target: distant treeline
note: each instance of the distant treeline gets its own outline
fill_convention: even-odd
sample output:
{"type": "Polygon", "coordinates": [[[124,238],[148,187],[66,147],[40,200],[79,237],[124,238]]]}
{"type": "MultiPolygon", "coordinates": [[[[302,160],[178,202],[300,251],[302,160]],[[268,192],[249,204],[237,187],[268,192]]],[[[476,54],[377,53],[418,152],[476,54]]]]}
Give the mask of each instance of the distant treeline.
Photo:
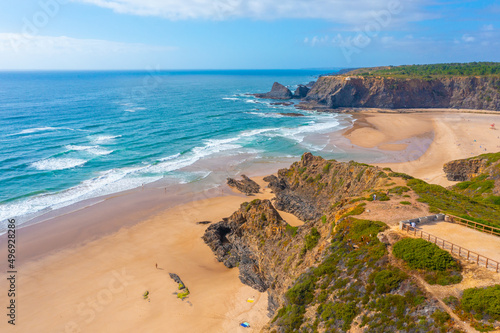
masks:
{"type": "Polygon", "coordinates": [[[410,65],[368,68],[356,70],[356,74],[366,76],[402,76],[425,77],[448,76],[500,76],[500,63],[496,62],[472,62],[470,63],[448,63],[440,64],[418,65],[410,65]]]}

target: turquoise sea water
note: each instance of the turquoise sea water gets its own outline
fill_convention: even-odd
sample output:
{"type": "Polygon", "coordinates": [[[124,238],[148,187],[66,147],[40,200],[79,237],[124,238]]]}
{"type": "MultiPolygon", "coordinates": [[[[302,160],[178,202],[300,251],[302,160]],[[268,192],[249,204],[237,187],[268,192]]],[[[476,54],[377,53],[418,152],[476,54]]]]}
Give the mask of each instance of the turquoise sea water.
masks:
{"type": "Polygon", "coordinates": [[[0,72],[0,207],[1,233],[6,219],[15,217],[22,223],[37,215],[87,199],[133,188],[165,178],[172,183],[186,183],[200,181],[214,172],[218,161],[228,174],[237,172],[239,163],[251,161],[270,161],[299,156],[306,150],[335,158],[344,153],[324,144],[317,136],[348,125],[347,116],[298,111],[292,106],[274,106],[270,100],[260,100],[245,94],[268,91],[275,80],[295,89],[296,85],[314,80],[320,71],[178,71],[171,72],[0,72]],[[279,112],[302,112],[306,117],[284,117],[279,112]]]}

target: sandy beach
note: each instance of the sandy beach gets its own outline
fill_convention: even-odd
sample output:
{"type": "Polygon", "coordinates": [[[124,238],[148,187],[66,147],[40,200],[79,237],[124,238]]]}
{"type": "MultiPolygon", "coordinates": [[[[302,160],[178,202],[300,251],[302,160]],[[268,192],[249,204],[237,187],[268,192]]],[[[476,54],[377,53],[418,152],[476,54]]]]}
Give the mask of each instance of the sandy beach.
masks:
{"type": "Polygon", "coordinates": [[[380,163],[375,165],[383,167],[389,167],[395,171],[406,173],[429,182],[445,186],[449,186],[455,183],[447,180],[443,171],[443,165],[449,161],[466,158],[482,154],[500,151],[500,129],[490,129],[492,123],[500,124],[500,118],[498,114],[492,114],[491,112],[457,113],[452,110],[447,112],[423,109],[401,113],[384,110],[368,110],[356,114],[359,119],[352,128],[344,132],[344,136],[356,146],[396,152],[396,163],[380,163]],[[430,137],[432,141],[429,147],[420,143],[419,138],[430,137]]]}
{"type": "MultiPolygon", "coordinates": [[[[18,268],[17,322],[15,328],[2,320],[0,327],[1,332],[256,332],[267,322],[267,295],[258,292],[239,282],[237,269],[228,269],[216,261],[212,251],[200,240],[207,226],[195,223],[201,221],[217,222],[230,215],[244,202],[259,198],[271,198],[273,194],[266,188],[257,196],[248,197],[223,187],[220,191],[191,196],[190,202],[181,202],[166,209],[159,209],[162,203],[158,201],[144,211],[144,202],[116,200],[107,210],[97,205],[28,228],[19,239],[20,249],[25,245],[24,259],[18,268]],[[192,293],[186,300],[176,298],[177,286],[167,273],[177,273],[192,293]],[[246,320],[252,325],[249,330],[238,325],[246,320]],[[147,301],[142,296],[147,290],[150,296],[147,301]],[[250,297],[254,303],[247,302],[250,297]]],[[[500,123],[497,115],[476,113],[382,113],[375,110],[355,114],[358,120],[344,135],[354,146],[365,149],[376,149],[415,158],[403,163],[386,163],[379,165],[407,173],[433,183],[449,185],[442,170],[443,164],[451,160],[500,150],[500,131],[489,129],[491,123],[500,123]],[[421,138],[430,140],[430,146],[415,145],[421,138]]],[[[291,214],[282,213],[283,218],[292,225],[301,225],[301,221],[291,214]]],[[[1,280],[0,290],[7,290],[7,281],[1,280]]],[[[261,178],[255,178],[262,185],[266,185],[261,178]]],[[[2,295],[3,305],[7,295],[2,295]]]]}

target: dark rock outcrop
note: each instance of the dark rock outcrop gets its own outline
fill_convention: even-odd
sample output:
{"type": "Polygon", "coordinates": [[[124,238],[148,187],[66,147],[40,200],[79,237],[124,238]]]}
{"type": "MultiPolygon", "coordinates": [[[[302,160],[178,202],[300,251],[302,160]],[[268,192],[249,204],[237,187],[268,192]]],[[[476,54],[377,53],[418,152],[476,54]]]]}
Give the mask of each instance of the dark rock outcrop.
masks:
{"type": "Polygon", "coordinates": [[[500,110],[500,78],[492,77],[447,77],[431,79],[374,77],[352,76],[346,75],[328,76],[321,76],[298,107],[308,109],[322,106],[329,109],[355,107],[378,108],[446,108],[500,110]]]}
{"type": "Polygon", "coordinates": [[[304,221],[317,219],[322,215],[324,210],[333,202],[340,201],[348,197],[359,195],[365,190],[373,187],[377,182],[381,169],[353,162],[347,163],[341,163],[334,161],[327,161],[320,157],[316,157],[309,153],[305,153],[300,161],[295,163],[288,169],[282,169],[278,171],[278,176],[269,176],[264,179],[276,195],[274,203],[277,209],[292,213],[304,221]]]}
{"type": "Polygon", "coordinates": [[[469,182],[455,185],[452,189],[457,192],[472,197],[481,196],[486,198],[493,195],[500,196],[500,153],[493,153],[491,154],[486,154],[467,159],[457,160],[446,163],[443,168],[448,180],[454,181],[469,182]]]}
{"type": "Polygon", "coordinates": [[[458,160],[449,162],[444,165],[443,169],[445,173],[448,180],[453,181],[468,181],[484,172],[487,166],[487,160],[483,159],[472,159],[468,160],[466,159],[464,160],[458,160]]]}
{"type": "Polygon", "coordinates": [[[300,113],[278,113],[281,115],[291,117],[304,117],[304,115],[300,113]]]}
{"type": "Polygon", "coordinates": [[[239,277],[241,282],[261,292],[266,291],[273,281],[273,274],[268,270],[273,266],[269,263],[274,258],[260,255],[262,242],[272,242],[276,237],[280,237],[282,229],[286,226],[286,222],[283,221],[279,214],[268,200],[255,200],[250,203],[246,203],[226,221],[222,221],[209,227],[202,238],[214,253],[218,261],[223,263],[227,268],[239,267],[239,277]]]}
{"type": "Polygon", "coordinates": [[[277,106],[277,105],[284,106],[290,106],[294,104],[293,102],[273,102],[275,103],[270,103],[270,105],[277,106]]]}
{"type": "Polygon", "coordinates": [[[241,192],[247,194],[245,195],[250,195],[255,193],[259,193],[260,189],[260,186],[255,182],[249,178],[245,175],[242,175],[242,180],[238,181],[234,179],[230,178],[227,179],[227,184],[231,187],[235,188],[241,192]]]}
{"type": "Polygon", "coordinates": [[[311,90],[307,86],[301,85],[300,84],[294,93],[293,98],[296,98],[300,99],[306,97],[308,93],[311,90]]]}
{"type": "Polygon", "coordinates": [[[178,275],[173,273],[169,273],[170,278],[172,278],[175,282],[179,284],[179,290],[185,289],[186,287],[185,285],[178,275]]]}
{"type": "Polygon", "coordinates": [[[259,98],[274,99],[290,99],[294,96],[293,95],[289,89],[281,84],[277,82],[275,82],[272,87],[271,91],[267,93],[261,94],[253,94],[254,96],[259,98]]]}

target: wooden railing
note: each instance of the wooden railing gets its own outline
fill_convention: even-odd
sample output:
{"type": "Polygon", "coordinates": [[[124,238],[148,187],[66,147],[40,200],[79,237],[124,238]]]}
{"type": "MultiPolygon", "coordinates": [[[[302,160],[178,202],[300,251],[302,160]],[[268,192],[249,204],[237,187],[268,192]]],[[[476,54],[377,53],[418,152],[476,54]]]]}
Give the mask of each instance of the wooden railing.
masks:
{"type": "Polygon", "coordinates": [[[485,267],[488,269],[494,269],[497,273],[500,272],[500,262],[486,257],[455,244],[420,230],[420,231],[408,224],[403,224],[401,229],[408,232],[408,233],[433,243],[437,245],[443,249],[457,255],[462,258],[465,258],[469,261],[474,261],[477,265],[485,267]]]}
{"type": "Polygon", "coordinates": [[[456,223],[479,231],[498,236],[500,236],[500,228],[487,225],[476,222],[459,217],[447,214],[447,217],[449,217],[449,221],[453,223],[456,223]]]}

